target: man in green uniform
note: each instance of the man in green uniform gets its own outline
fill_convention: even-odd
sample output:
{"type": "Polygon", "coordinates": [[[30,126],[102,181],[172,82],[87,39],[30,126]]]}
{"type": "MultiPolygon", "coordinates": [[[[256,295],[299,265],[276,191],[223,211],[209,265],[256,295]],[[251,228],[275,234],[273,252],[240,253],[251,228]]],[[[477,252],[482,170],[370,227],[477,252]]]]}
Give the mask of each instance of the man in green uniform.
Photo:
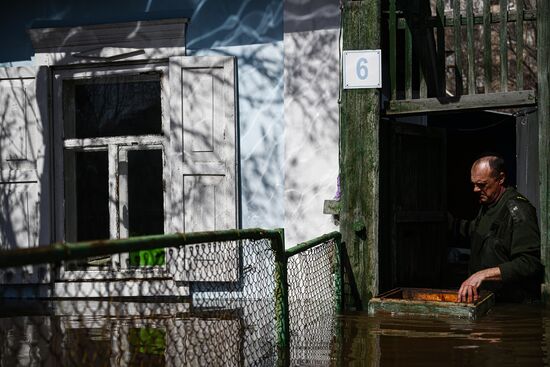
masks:
{"type": "Polygon", "coordinates": [[[461,233],[470,237],[471,251],[469,269],[471,275],[462,283],[458,293],[458,302],[471,302],[478,299],[478,289],[487,289],[495,293],[499,300],[518,302],[528,302],[539,298],[543,271],[543,266],[540,260],[540,235],[535,209],[528,200],[513,188],[505,186],[505,166],[502,158],[495,156],[485,156],[475,161],[470,172],[475,194],[479,194],[480,210],[474,221],[461,221],[461,233]]]}

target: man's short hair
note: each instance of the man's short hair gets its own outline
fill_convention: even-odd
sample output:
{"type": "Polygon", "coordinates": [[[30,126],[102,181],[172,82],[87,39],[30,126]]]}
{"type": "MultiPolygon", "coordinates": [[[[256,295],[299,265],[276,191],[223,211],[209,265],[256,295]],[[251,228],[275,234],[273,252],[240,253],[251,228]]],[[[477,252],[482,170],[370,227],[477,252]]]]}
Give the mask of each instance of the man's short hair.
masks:
{"type": "Polygon", "coordinates": [[[494,158],[489,160],[489,166],[491,167],[494,177],[498,177],[499,174],[502,173],[506,176],[506,167],[505,162],[503,158],[499,156],[493,156],[494,158]]]}
{"type": "Polygon", "coordinates": [[[495,153],[485,153],[481,155],[478,158],[475,163],[479,163],[483,161],[487,161],[491,170],[492,177],[494,178],[498,177],[501,172],[506,176],[506,165],[504,159],[499,155],[495,153]]]}

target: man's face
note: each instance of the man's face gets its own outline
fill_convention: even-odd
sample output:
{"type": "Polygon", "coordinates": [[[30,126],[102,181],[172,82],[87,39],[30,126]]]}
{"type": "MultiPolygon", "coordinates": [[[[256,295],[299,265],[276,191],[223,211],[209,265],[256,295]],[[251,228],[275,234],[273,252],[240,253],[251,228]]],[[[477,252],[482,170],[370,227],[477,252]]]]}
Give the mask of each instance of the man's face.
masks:
{"type": "Polygon", "coordinates": [[[479,203],[487,205],[496,201],[504,190],[504,176],[502,173],[497,177],[493,177],[492,171],[489,165],[485,163],[481,163],[473,166],[471,172],[471,180],[473,184],[473,191],[479,195],[479,203]]]}

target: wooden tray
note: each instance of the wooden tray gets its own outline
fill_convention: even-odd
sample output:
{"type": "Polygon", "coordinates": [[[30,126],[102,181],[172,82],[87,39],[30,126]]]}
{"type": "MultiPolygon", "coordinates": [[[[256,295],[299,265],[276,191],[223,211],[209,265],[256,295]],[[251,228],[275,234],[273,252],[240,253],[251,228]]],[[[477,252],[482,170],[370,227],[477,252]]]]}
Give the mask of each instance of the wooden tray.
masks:
{"type": "Polygon", "coordinates": [[[474,320],[484,315],[494,304],[494,294],[486,291],[481,291],[479,300],[473,303],[457,302],[458,296],[456,290],[427,289],[428,288],[397,288],[370,299],[368,306],[368,311],[370,315],[377,313],[406,314],[414,314],[439,317],[442,316],[466,318],[474,320]]]}

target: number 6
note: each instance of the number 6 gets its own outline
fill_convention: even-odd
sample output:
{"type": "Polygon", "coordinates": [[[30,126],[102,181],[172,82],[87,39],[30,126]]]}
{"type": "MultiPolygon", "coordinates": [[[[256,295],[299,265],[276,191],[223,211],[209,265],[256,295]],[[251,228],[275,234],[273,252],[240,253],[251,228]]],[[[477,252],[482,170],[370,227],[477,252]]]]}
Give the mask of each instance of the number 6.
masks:
{"type": "Polygon", "coordinates": [[[368,76],[368,72],[367,61],[365,58],[361,58],[357,60],[356,69],[356,73],[358,78],[362,80],[365,80],[368,76]]]}

